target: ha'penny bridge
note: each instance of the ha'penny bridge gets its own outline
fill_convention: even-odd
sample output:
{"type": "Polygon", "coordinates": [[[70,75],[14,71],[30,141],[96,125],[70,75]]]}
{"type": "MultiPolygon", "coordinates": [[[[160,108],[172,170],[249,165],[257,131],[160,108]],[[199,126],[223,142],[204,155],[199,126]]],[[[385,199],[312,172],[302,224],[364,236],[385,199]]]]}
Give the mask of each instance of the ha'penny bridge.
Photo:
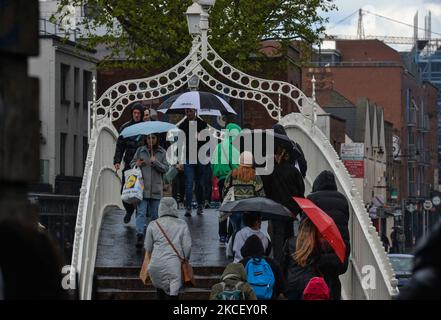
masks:
{"type": "MultiPolygon", "coordinates": [[[[119,119],[126,107],[137,101],[143,101],[165,97],[186,86],[191,78],[195,76],[214,92],[236,99],[258,102],[267,110],[269,116],[284,126],[289,136],[301,145],[308,163],[308,171],[305,179],[306,195],[311,191],[314,179],[323,169],[335,173],[338,189],[348,199],[350,211],[349,225],[351,245],[348,271],[341,278],[343,299],[352,300],[377,299],[388,300],[398,293],[395,276],[384,248],[366,210],[361,196],[345,167],[324,133],[323,126],[318,123],[318,115],[324,113],[313,97],[308,97],[295,86],[287,82],[262,79],[247,74],[233,67],[220,57],[207,41],[208,23],[208,10],[194,3],[187,12],[199,12],[200,23],[193,35],[192,47],[187,57],[174,67],[153,77],[123,81],[112,86],[99,98],[93,97],[93,124],[82,184],[75,233],[71,274],[77,276],[79,299],[155,299],[155,291],[153,287],[144,286],[138,276],[143,257],[135,249],[135,230],[133,225],[124,225],[122,221],[124,213],[120,197],[121,177],[113,169],[113,159],[118,133],[112,122],[119,119]],[[296,105],[299,112],[282,116],[281,96],[286,97],[296,105]],[[366,269],[373,275],[366,287],[366,269]],[[201,64],[205,61],[211,67],[212,75],[201,64]],[[219,78],[225,78],[236,87],[220,82],[219,78]]],[[[191,262],[195,268],[196,287],[185,288],[182,299],[207,299],[211,286],[219,281],[221,273],[228,262],[225,257],[225,248],[219,248],[217,232],[217,211],[206,209],[204,215],[187,219],[193,239],[191,262]]],[[[213,129],[213,133],[222,138],[221,134],[213,129]]]]}

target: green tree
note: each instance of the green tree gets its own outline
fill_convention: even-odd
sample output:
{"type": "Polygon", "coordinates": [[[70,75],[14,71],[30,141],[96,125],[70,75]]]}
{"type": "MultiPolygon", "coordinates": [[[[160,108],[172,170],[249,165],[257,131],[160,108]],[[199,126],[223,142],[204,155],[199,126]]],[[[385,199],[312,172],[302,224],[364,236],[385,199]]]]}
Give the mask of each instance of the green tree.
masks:
{"type": "MultiPolygon", "coordinates": [[[[191,41],[184,12],[192,4],[192,0],[60,0],[58,13],[52,18],[60,21],[63,17],[62,13],[68,5],[78,6],[85,5],[91,14],[82,22],[87,32],[83,44],[94,49],[98,45],[106,46],[111,52],[102,63],[106,64],[110,62],[115,63],[116,57],[126,56],[125,65],[163,70],[174,65],[186,56],[191,46],[191,41]],[[105,28],[105,35],[100,36],[94,31],[105,28]]],[[[261,69],[259,62],[249,63],[249,56],[258,57],[262,55],[259,51],[259,44],[262,39],[274,38],[281,39],[281,51],[285,50],[288,42],[294,39],[302,39],[310,43],[317,42],[319,33],[324,32],[324,24],[327,20],[319,15],[320,11],[327,12],[336,8],[331,0],[217,0],[210,13],[210,23],[209,42],[221,56],[235,66],[249,71],[261,69]]]]}

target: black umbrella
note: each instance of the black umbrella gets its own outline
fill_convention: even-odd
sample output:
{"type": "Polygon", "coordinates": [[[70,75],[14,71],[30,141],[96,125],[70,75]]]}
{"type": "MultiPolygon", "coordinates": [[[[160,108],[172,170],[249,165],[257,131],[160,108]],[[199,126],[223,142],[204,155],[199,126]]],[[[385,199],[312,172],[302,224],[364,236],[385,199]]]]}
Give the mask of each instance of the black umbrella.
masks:
{"type": "MultiPolygon", "coordinates": [[[[251,144],[252,150],[248,150],[254,154],[254,148],[256,136],[258,135],[262,137],[261,143],[262,155],[265,156],[267,155],[266,144],[267,139],[270,139],[274,141],[274,153],[278,145],[287,150],[291,160],[291,162],[304,157],[302,151],[298,148],[296,143],[286,135],[273,132],[269,132],[269,133],[265,130],[260,129],[258,130],[243,130],[240,135],[236,138],[234,143],[237,148],[240,148],[241,153],[244,150],[245,146],[244,142],[239,138],[249,134],[251,137],[251,144]]],[[[265,164],[261,164],[258,166],[265,166],[265,164]]]]}
{"type": "Polygon", "coordinates": [[[229,202],[223,205],[219,209],[219,211],[231,213],[236,212],[259,212],[264,219],[287,219],[293,216],[287,208],[280,204],[270,199],[262,197],[254,197],[250,198],[229,202]]]}

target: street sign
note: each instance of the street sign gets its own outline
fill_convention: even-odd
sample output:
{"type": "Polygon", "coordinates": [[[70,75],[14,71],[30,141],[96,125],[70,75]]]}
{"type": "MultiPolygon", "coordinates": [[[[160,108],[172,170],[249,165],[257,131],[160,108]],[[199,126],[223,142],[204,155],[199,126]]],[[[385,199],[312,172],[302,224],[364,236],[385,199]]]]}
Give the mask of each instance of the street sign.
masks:
{"type": "Polygon", "coordinates": [[[412,204],[410,204],[406,207],[408,211],[412,213],[413,212],[414,212],[416,208],[415,208],[414,204],[410,203],[412,204]]]}
{"type": "Polygon", "coordinates": [[[432,199],[432,201],[433,205],[437,206],[441,204],[441,198],[438,196],[434,196],[432,199]]]}
{"type": "Polygon", "coordinates": [[[423,205],[423,206],[425,210],[429,210],[431,209],[433,205],[431,201],[430,200],[426,200],[423,205]]]}

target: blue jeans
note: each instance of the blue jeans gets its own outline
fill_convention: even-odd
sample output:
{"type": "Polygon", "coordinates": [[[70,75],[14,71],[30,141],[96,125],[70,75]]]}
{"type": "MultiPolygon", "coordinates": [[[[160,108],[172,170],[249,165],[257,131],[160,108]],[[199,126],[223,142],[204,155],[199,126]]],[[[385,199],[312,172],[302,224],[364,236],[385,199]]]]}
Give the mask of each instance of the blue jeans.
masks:
{"type": "Polygon", "coordinates": [[[199,163],[197,164],[184,164],[185,184],[185,205],[186,209],[191,209],[193,194],[193,183],[195,184],[195,188],[196,198],[198,205],[198,209],[203,207],[204,198],[203,200],[204,188],[205,166],[199,163]]]}
{"type": "Polygon", "coordinates": [[[144,234],[144,225],[147,225],[152,221],[158,218],[158,214],[159,204],[160,200],[158,199],[145,198],[137,205],[136,216],[136,230],[137,234],[144,234]]]}
{"type": "Polygon", "coordinates": [[[242,229],[243,225],[242,216],[242,212],[234,212],[229,218],[233,229],[233,233],[236,233],[242,229]]]}

